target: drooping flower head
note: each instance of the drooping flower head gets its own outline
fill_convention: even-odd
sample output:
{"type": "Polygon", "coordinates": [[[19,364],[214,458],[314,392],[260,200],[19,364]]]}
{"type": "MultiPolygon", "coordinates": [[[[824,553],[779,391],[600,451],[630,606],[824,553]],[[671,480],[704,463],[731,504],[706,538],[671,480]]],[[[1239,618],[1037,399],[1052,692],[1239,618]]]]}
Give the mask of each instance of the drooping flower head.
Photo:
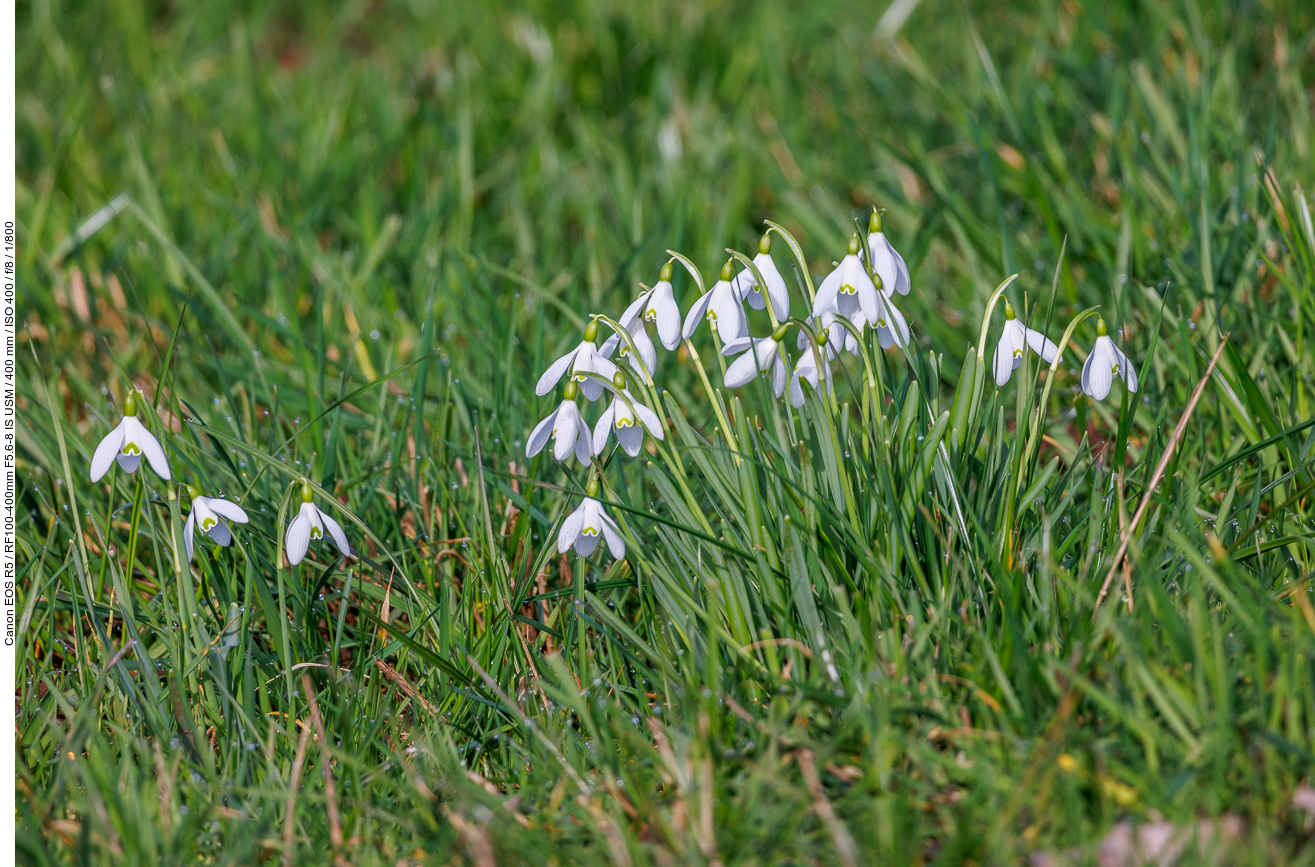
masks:
{"type": "Polygon", "coordinates": [[[585,327],[584,340],[573,349],[554,361],[544,373],[536,385],[536,395],[543,396],[552,391],[565,373],[569,370],[573,380],[578,383],[585,398],[592,401],[601,396],[603,387],[599,379],[609,380],[616,371],[615,365],[598,352],[596,345],[598,325],[596,320],[590,320],[585,327]]]}
{"type": "Polygon", "coordinates": [[[1013,370],[1021,366],[1025,349],[1030,348],[1048,363],[1054,362],[1059,353],[1058,347],[1040,332],[1026,327],[1017,318],[1011,304],[1006,299],[1005,304],[1006,321],[995,353],[993,366],[995,379],[998,386],[1004,386],[1009,380],[1013,370]]]}
{"type": "Polygon", "coordinates": [[[346,535],[337,521],[314,505],[312,488],[308,482],[303,480],[301,487],[301,505],[298,513],[289,524],[285,538],[285,549],[289,563],[294,566],[300,563],[306,555],[310,541],[322,539],[326,530],[344,558],[352,556],[346,535]]]}
{"type": "Polygon", "coordinates": [[[856,323],[862,318],[869,323],[876,323],[880,316],[880,295],[859,256],[860,244],[859,238],[857,234],[851,237],[846,256],[823,281],[814,299],[812,313],[815,318],[820,318],[830,310],[856,323]]]}
{"type": "Polygon", "coordinates": [[[1082,374],[1082,386],[1084,393],[1101,401],[1108,395],[1114,378],[1123,378],[1129,392],[1135,393],[1138,389],[1138,381],[1136,371],[1130,360],[1113,342],[1107,334],[1107,328],[1102,318],[1098,318],[1097,330],[1098,336],[1091,352],[1084,363],[1082,374]]]}
{"type": "Polygon", "coordinates": [[[90,480],[97,483],[108,471],[111,465],[117,461],[121,469],[130,474],[136,472],[144,456],[156,474],[166,481],[171,479],[170,468],[164,451],[158,441],[137,418],[137,399],[135,391],[130,389],[125,397],[123,409],[124,414],[119,424],[106,435],[98,445],[93,455],[90,470],[90,480]]]}
{"type": "Polygon", "coordinates": [[[872,255],[873,267],[880,279],[882,292],[889,298],[893,294],[907,295],[912,287],[908,268],[903,258],[894,248],[883,232],[881,211],[874,210],[870,220],[868,240],[868,247],[872,255]]]}
{"type": "MultiPolygon", "coordinates": [[[[772,310],[778,321],[784,322],[789,316],[790,299],[787,285],[770,255],[771,239],[769,234],[764,234],[760,240],[758,254],[753,261],[767,286],[767,295],[772,304],[772,310]]],[[[766,305],[762,291],[750,269],[744,269],[732,281],[738,300],[747,301],[752,309],[763,310],[766,305]]]]}
{"type": "Polygon", "coordinates": [[[589,429],[575,400],[581,388],[574,379],[568,381],[563,391],[563,400],[551,414],[539,422],[531,433],[526,446],[527,457],[533,457],[542,450],[550,438],[554,440],[554,457],[559,461],[563,461],[573,453],[583,466],[589,467],[593,453],[589,429]]]}
{"type": "Polygon", "coordinates": [[[584,500],[563,522],[559,532],[558,543],[559,553],[564,554],[573,547],[580,556],[587,557],[596,549],[600,538],[606,540],[607,546],[614,559],[620,560],[625,557],[626,547],[616,522],[606,514],[601,503],[596,500],[599,487],[596,479],[591,479],[584,500]]]}
{"type": "Polygon", "coordinates": [[[244,524],[248,522],[248,516],[241,507],[225,499],[202,496],[195,487],[188,485],[186,490],[192,501],[192,507],[184,527],[184,541],[187,558],[190,563],[194,556],[194,534],[197,529],[221,546],[228,546],[232,537],[227,521],[244,524]]]}
{"type": "Polygon", "coordinates": [[[655,323],[662,345],[669,350],[674,350],[679,344],[681,337],[681,320],[679,308],[675,300],[671,282],[672,272],[672,264],[669,260],[661,268],[658,282],[647,295],[642,314],[644,321],[655,323]]]}
{"type": "Polygon", "coordinates": [[[682,328],[682,335],[686,340],[691,337],[701,321],[707,319],[710,327],[723,343],[722,354],[729,355],[741,351],[748,346],[747,322],[740,301],[732,284],[733,274],[733,260],[728,260],[721,270],[719,281],[693,304],[687,313],[682,328]]]}
{"type": "Polygon", "coordinates": [[[592,442],[594,454],[602,454],[609,436],[614,433],[623,450],[632,457],[637,456],[642,447],[645,428],[656,440],[662,440],[664,436],[661,420],[653,410],[638,400],[629,390],[624,372],[618,371],[609,390],[613,392],[612,402],[595,424],[592,442]]]}

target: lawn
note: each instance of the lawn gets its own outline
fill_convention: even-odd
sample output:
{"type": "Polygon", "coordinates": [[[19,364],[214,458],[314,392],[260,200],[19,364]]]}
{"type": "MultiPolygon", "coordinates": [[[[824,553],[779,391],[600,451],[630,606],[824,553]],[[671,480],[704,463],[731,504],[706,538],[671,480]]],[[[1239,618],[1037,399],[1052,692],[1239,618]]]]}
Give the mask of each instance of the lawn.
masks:
{"type": "Polygon", "coordinates": [[[18,5],[19,420],[18,863],[24,864],[645,865],[1315,863],[1315,352],[1315,5],[1299,0],[790,3],[786,2],[258,3],[33,0],[18,5]],[[621,314],[666,276],[682,319],[706,290],[718,315],[674,335],[621,314]],[[997,385],[996,343],[1025,324],[1059,345],[1045,360],[1019,342],[1021,364],[997,385]],[[620,350],[577,378],[540,376],[558,358],[620,331],[620,350]],[[719,276],[771,285],[779,269],[790,307],[741,305],[719,276]],[[840,282],[837,298],[884,331],[809,317],[840,282]],[[740,310],[755,350],[723,356],[740,310]],[[607,426],[572,439],[568,404],[607,426]],[[810,363],[834,372],[797,390],[792,368],[810,363]],[[773,393],[776,356],[786,363],[783,399],[773,393]],[[1117,363],[1112,387],[1083,388],[1117,363]]]}

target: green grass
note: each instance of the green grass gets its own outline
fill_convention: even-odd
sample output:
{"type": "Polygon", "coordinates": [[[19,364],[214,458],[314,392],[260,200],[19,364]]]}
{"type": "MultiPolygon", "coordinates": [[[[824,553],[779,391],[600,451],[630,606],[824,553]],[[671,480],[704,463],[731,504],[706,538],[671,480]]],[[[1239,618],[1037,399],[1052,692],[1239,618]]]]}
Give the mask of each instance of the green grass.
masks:
{"type": "MultiPolygon", "coordinates": [[[[1291,799],[1315,767],[1315,608],[1311,605],[1315,277],[1309,189],[1315,182],[1315,9],[1303,2],[921,3],[892,42],[874,31],[881,9],[779,3],[525,4],[69,4],[48,0],[19,6],[20,488],[19,863],[655,864],[1020,863],[1038,853],[1079,865],[1116,822],[1241,820],[1229,863],[1315,863],[1310,827],[1291,799]],[[533,396],[540,370],[574,344],[589,313],[616,315],[675,249],[714,277],[730,247],[752,253],[766,218],[796,235],[818,280],[874,205],[913,271],[912,347],[843,362],[834,406],[789,411],[756,385],[710,399],[687,352],[658,354],[668,437],[643,461],[609,456],[602,496],[627,529],[628,559],[558,557],[555,530],[588,481],[577,465],[523,456],[527,432],[560,398],[533,396]],[[1052,380],[1030,363],[1000,390],[971,356],[995,285],[1018,271],[1008,297],[1053,336],[1095,304],[1137,366],[1142,390],[1097,403],[1081,395],[1076,373],[1096,331],[1083,321],[1052,380]],[[152,399],[178,482],[240,498],[253,518],[227,550],[204,543],[191,571],[176,559],[187,500],[146,470],[90,484],[86,467],[132,384],[152,399]],[[326,546],[297,568],[279,568],[280,510],[303,475],[334,497],[359,559],[335,562],[326,546]],[[1152,475],[1225,333],[1229,339],[1160,481],[1152,475]],[[1095,605],[1128,521],[1147,502],[1107,600],[1095,605]],[[238,647],[216,650],[237,605],[238,647]]],[[[693,339],[715,386],[721,375],[705,330],[693,339]]],[[[675,288],[684,310],[698,291],[682,273],[675,288]]],[[[780,243],[775,258],[792,283],[800,276],[780,243]]]]}

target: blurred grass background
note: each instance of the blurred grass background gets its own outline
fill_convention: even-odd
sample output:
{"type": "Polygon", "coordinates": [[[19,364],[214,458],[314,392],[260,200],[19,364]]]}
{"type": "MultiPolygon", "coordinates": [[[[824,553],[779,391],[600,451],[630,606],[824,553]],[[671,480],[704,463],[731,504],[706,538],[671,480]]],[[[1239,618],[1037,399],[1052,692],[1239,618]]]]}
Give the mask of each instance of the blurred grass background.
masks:
{"type": "MultiPolygon", "coordinates": [[[[26,863],[244,863],[278,859],[299,730],[310,709],[283,684],[273,626],[244,615],[244,650],[213,670],[167,634],[188,608],[161,573],[168,511],[157,492],[150,549],[126,580],[155,648],[185,669],[165,678],[144,723],[130,687],[100,676],[121,643],[111,593],[132,482],[87,486],[83,469],[130,382],[153,394],[172,344],[163,422],[177,433],[176,476],[252,497],[252,546],[271,546],[280,488],[237,443],[289,462],[346,499],[378,538],[353,537],[377,563],[396,552],[414,587],[388,589],[387,568],[311,574],[295,596],[291,644],[299,660],[390,667],[344,683],[317,670],[348,842],[333,842],[318,747],[309,748],[296,861],[407,862],[832,863],[850,856],[830,816],[840,815],[863,858],[1003,863],[1046,850],[1082,860],[1117,818],[1245,816],[1249,845],[1236,856],[1265,864],[1307,857],[1308,830],[1289,803],[1315,752],[1312,635],[1284,589],[1306,584],[1306,501],[1291,484],[1310,468],[1310,430],[1293,434],[1286,453],[1266,439],[1311,417],[1315,301],[1297,191],[1315,182],[1315,7],[1303,2],[796,3],[423,3],[20,3],[18,126],[21,295],[22,596],[29,667],[20,685],[20,857],[26,863]],[[580,651],[610,680],[633,674],[630,693],[661,692],[643,673],[708,681],[713,706],[685,709],[655,741],[628,721],[643,699],[595,708],[598,729],[566,751],[602,796],[584,798],[466,664],[478,659],[509,694],[523,687],[515,619],[492,627],[518,575],[570,589],[572,569],[538,553],[564,500],[522,488],[524,435],[547,408],[532,392],[539,370],[572,344],[587,313],[620,310],[673,247],[714,273],[728,245],[752,251],[765,217],[788,225],[823,272],[873,204],[914,272],[914,292],[901,306],[949,390],[994,285],[1016,270],[1029,297],[1045,299],[1064,243],[1056,320],[1096,303],[1139,362],[1167,291],[1158,355],[1142,373],[1144,407],[1126,447],[1137,463],[1171,428],[1223,331],[1240,353],[1225,385],[1210,390],[1177,460],[1195,475],[1263,441],[1259,468],[1198,485],[1181,515],[1197,551],[1209,550],[1195,523],[1269,515],[1289,515],[1283,543],[1228,571],[1258,645],[1234,639],[1235,612],[1182,596],[1174,640],[1218,666],[1217,679],[1158,657],[1165,611],[1136,622],[1087,674],[1095,684],[1061,733],[1050,726],[1072,693],[1050,663],[1092,648],[1015,645],[1009,673],[975,655],[1013,628],[986,618],[976,639],[942,637],[970,659],[954,670],[890,630],[850,670],[913,672],[907,700],[863,718],[833,718],[809,695],[772,717],[772,740],[717,699],[742,693],[679,658],[626,657],[637,639],[580,651]],[[939,722],[918,713],[928,683],[977,683],[946,697],[939,722]],[[986,732],[960,752],[927,735],[931,727],[986,732]],[[598,772],[600,742],[634,778],[598,772]],[[232,731],[231,701],[265,721],[232,731]],[[207,731],[212,751],[182,743],[207,731]],[[110,625],[107,651],[90,622],[110,625]]],[[[275,583],[254,552],[203,555],[194,615],[221,631],[229,601],[254,611],[275,583]]],[[[1076,376],[1062,375],[1056,394],[1053,452],[1090,474],[1119,426],[1119,406],[1074,400],[1076,376]]],[[[595,601],[645,636],[661,616],[620,565],[595,579],[595,601]]],[[[687,368],[663,357],[663,385],[704,424],[687,368]]],[[[562,601],[539,584],[538,624],[562,601]]],[[[538,461],[530,476],[557,485],[562,474],[538,461]]]]}

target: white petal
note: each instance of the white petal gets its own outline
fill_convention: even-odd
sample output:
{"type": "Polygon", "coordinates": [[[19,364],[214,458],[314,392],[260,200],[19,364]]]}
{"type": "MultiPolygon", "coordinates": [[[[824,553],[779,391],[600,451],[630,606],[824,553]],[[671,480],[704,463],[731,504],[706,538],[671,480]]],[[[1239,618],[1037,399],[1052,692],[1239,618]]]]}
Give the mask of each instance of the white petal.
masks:
{"type": "Polygon", "coordinates": [[[574,446],[574,452],[577,460],[582,466],[587,467],[591,464],[593,452],[591,438],[587,427],[582,420],[580,430],[577,436],[574,446]]]}
{"type": "Polygon", "coordinates": [[[340,524],[333,518],[321,510],[318,510],[320,519],[331,537],[336,544],[343,557],[350,557],[351,553],[350,546],[344,531],[340,524]]]}
{"type": "Polygon", "coordinates": [[[789,371],[785,361],[778,352],[773,367],[773,390],[776,397],[779,398],[784,394],[787,384],[789,375],[789,371]]]}
{"type": "Polygon", "coordinates": [[[993,360],[994,375],[997,385],[1002,387],[1009,381],[1012,372],[1016,367],[1017,354],[1021,352],[1025,343],[1024,329],[1017,319],[1007,319],[1003,327],[993,360]]]}
{"type": "Polygon", "coordinates": [[[655,348],[642,323],[638,322],[632,338],[641,359],[650,376],[656,372],[657,358],[655,348]]]}
{"type": "Polygon", "coordinates": [[[699,297],[686,313],[681,333],[684,339],[689,339],[702,321],[711,302],[714,289],[699,297]]]}
{"type": "Polygon", "coordinates": [[[593,433],[593,453],[602,454],[612,429],[612,421],[616,407],[616,398],[612,402],[596,422],[593,433]]]}
{"type": "Polygon", "coordinates": [[[303,504],[303,510],[289,523],[285,539],[285,549],[288,560],[291,565],[297,565],[304,558],[310,541],[311,521],[305,511],[304,506],[310,504],[303,504]]]}
{"type": "Polygon", "coordinates": [[[93,483],[99,481],[110,468],[114,461],[115,456],[119,453],[123,439],[124,423],[128,417],[124,417],[99,443],[92,457],[90,471],[90,478],[93,483]]]}
{"type": "Polygon", "coordinates": [[[188,516],[185,524],[183,533],[186,556],[189,563],[193,561],[194,551],[194,545],[193,540],[195,524],[195,514],[194,512],[188,516]]]}
{"type": "Polygon", "coordinates": [[[1098,337],[1094,348],[1088,359],[1089,373],[1084,368],[1084,391],[1098,400],[1102,400],[1109,394],[1114,374],[1114,367],[1118,361],[1111,342],[1107,337],[1098,337]]]}
{"type": "Polygon", "coordinates": [[[615,560],[622,560],[625,556],[626,548],[624,540],[618,532],[616,523],[609,517],[603,514],[602,532],[610,553],[615,560]]]}
{"type": "Polygon", "coordinates": [[[575,544],[575,549],[578,555],[583,557],[587,557],[592,554],[597,547],[600,538],[600,534],[586,534],[582,532],[577,538],[575,544]]]}
{"type": "Polygon", "coordinates": [[[563,374],[569,369],[579,349],[577,347],[554,361],[538,380],[535,391],[536,395],[543,396],[553,390],[563,374]]]}
{"type": "Polygon", "coordinates": [[[760,371],[768,369],[776,353],[778,345],[770,336],[754,341],[752,348],[741,355],[728,367],[724,380],[726,388],[739,388],[748,383],[760,371]]]}
{"type": "Polygon", "coordinates": [[[560,406],[538,423],[532,431],[528,439],[526,449],[527,457],[532,457],[538,454],[551,438],[556,417],[560,410],[560,406]]]}
{"type": "Polygon", "coordinates": [[[218,544],[222,546],[228,546],[232,539],[232,534],[227,524],[221,521],[213,526],[207,535],[218,544]]]}
{"type": "Polygon", "coordinates": [[[559,530],[558,547],[559,553],[563,554],[570,549],[578,537],[585,518],[585,506],[583,502],[579,507],[567,516],[559,530]]]}
{"type": "Polygon", "coordinates": [[[598,349],[598,354],[605,358],[610,358],[620,343],[620,336],[615,333],[606,339],[598,349]]]}
{"type": "Polygon", "coordinates": [[[1138,378],[1133,364],[1128,356],[1120,350],[1118,350],[1121,361],[1121,372],[1124,377],[1127,390],[1134,393],[1138,392],[1138,378]]]}
{"type": "Polygon", "coordinates": [[[642,424],[655,439],[661,440],[665,437],[660,418],[652,409],[641,403],[633,401],[632,408],[642,424]]]}
{"type": "Polygon", "coordinates": [[[674,299],[674,295],[670,282],[660,281],[655,287],[649,298],[646,319],[650,314],[655,322],[660,339],[666,349],[673,350],[678,346],[681,338],[681,325],[679,309],[674,299]]]}
{"type": "Polygon", "coordinates": [[[769,254],[760,253],[754,261],[767,284],[767,290],[773,306],[773,310],[779,322],[783,322],[789,317],[790,301],[788,288],[786,283],[769,254]]]}
{"type": "Polygon", "coordinates": [[[237,523],[247,523],[249,519],[247,513],[239,506],[224,499],[218,498],[206,498],[206,504],[212,511],[221,516],[237,523]]]}
{"type": "Polygon", "coordinates": [[[1052,363],[1056,360],[1059,351],[1057,345],[1040,332],[1032,329],[1025,329],[1026,340],[1029,347],[1047,363],[1052,363]]]}
{"type": "Polygon", "coordinates": [[[580,427],[583,423],[579,410],[574,401],[563,401],[557,415],[553,431],[554,441],[554,457],[559,461],[565,460],[574,448],[580,427]]]}
{"type": "Polygon", "coordinates": [[[141,430],[140,445],[144,456],[153,470],[165,481],[171,480],[171,471],[164,451],[157,439],[143,426],[141,430]]]}
{"type": "Polygon", "coordinates": [[[841,275],[841,295],[849,295],[845,288],[852,288],[865,317],[870,322],[875,322],[880,314],[877,289],[868,275],[866,268],[857,255],[847,255],[840,265],[841,275]]]}
{"type": "Polygon", "coordinates": [[[616,438],[625,452],[632,457],[638,455],[643,443],[643,429],[638,424],[616,429],[616,438]]]}
{"type": "Polygon", "coordinates": [[[627,307],[618,321],[621,326],[628,329],[633,329],[634,324],[641,320],[641,315],[646,306],[652,290],[648,290],[640,295],[627,307]]]}
{"type": "Polygon", "coordinates": [[[906,321],[903,316],[893,303],[883,297],[878,297],[878,305],[881,316],[886,320],[886,324],[878,326],[878,341],[883,349],[889,348],[894,345],[906,346],[910,339],[910,332],[906,321]]]}
{"type": "Polygon", "coordinates": [[[834,312],[837,308],[837,297],[841,284],[842,268],[838,266],[828,274],[819,287],[814,299],[812,314],[815,318],[820,318],[826,311],[834,312]]]}
{"type": "Polygon", "coordinates": [[[116,456],[116,460],[121,469],[125,472],[130,474],[135,473],[142,461],[141,454],[127,455],[121,453],[116,456]]]}

